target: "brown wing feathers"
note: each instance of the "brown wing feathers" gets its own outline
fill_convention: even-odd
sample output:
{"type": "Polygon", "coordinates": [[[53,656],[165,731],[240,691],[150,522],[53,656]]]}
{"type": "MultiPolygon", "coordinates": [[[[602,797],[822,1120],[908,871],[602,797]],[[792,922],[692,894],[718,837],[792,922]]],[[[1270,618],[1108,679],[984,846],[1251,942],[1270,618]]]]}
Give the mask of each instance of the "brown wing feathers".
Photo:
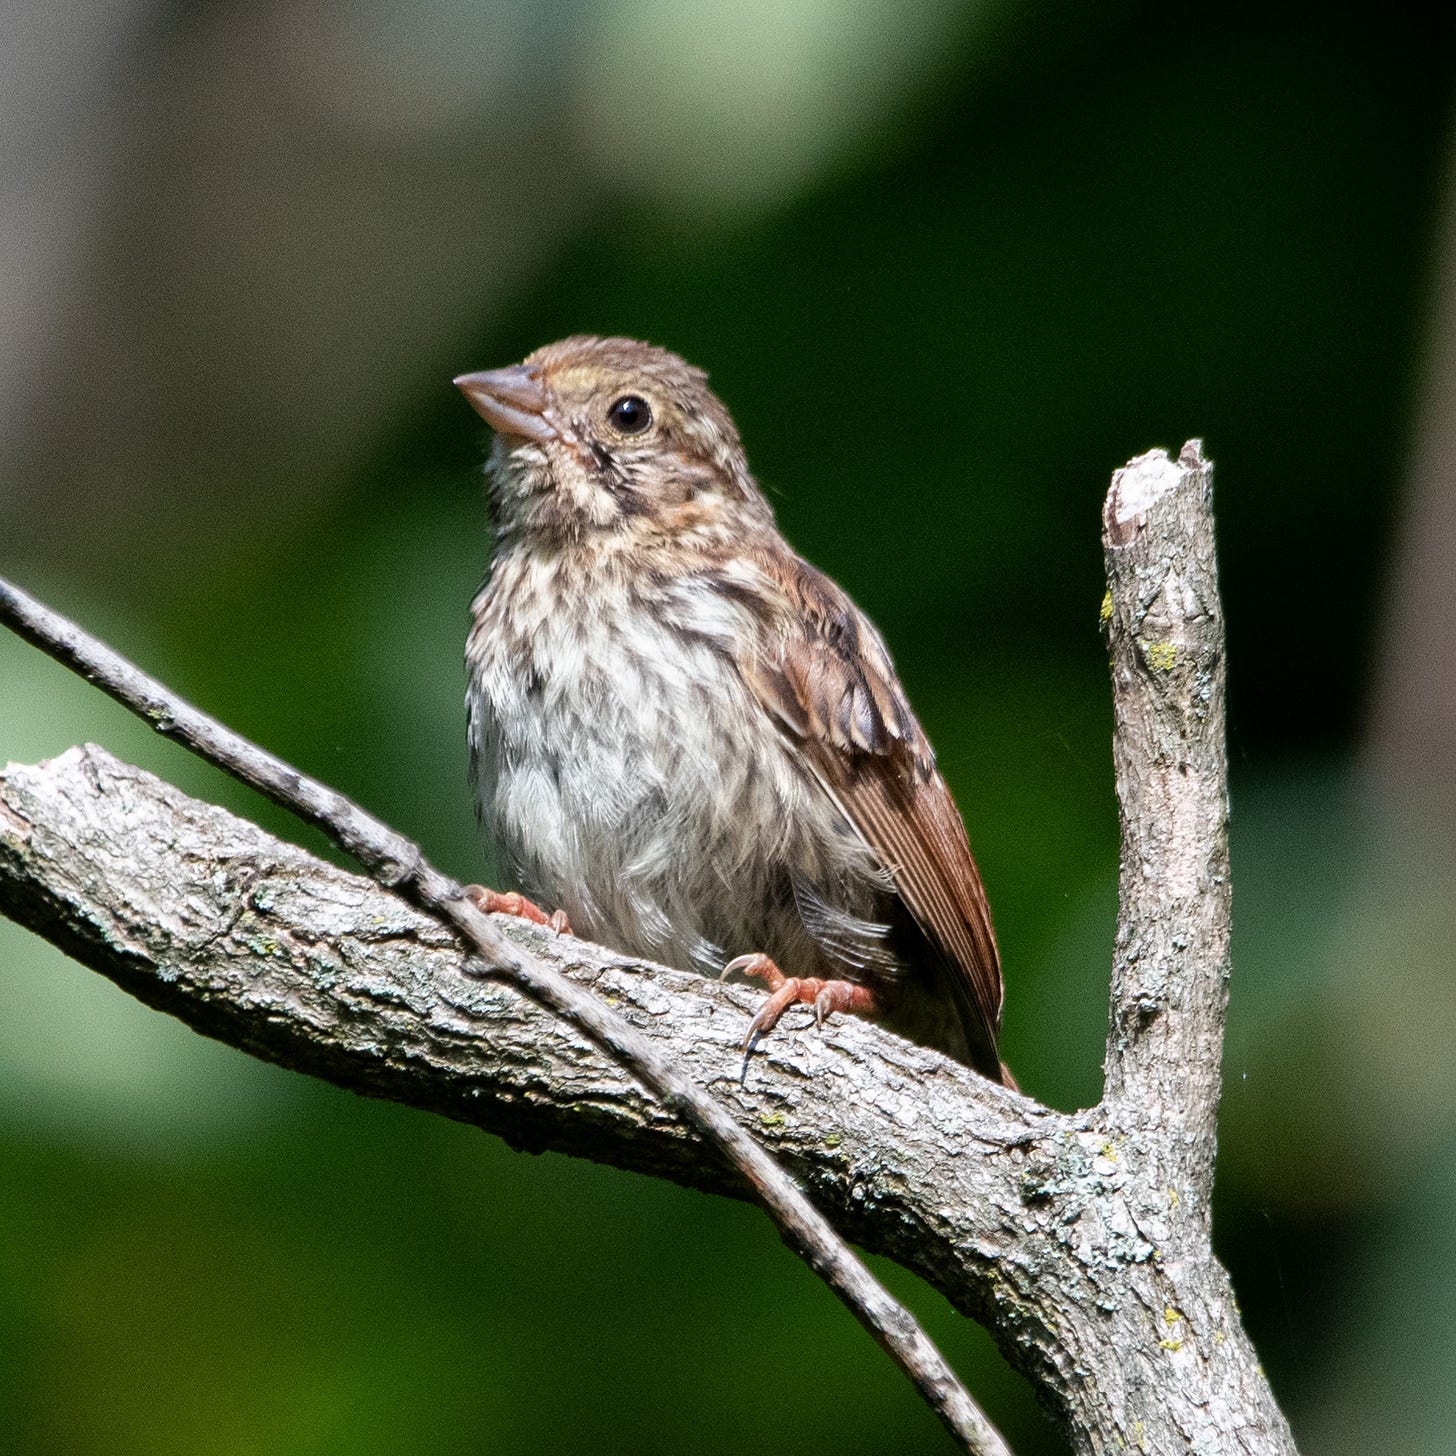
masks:
{"type": "Polygon", "coordinates": [[[877,635],[837,585],[795,557],[788,572],[776,562],[775,581],[792,581],[797,600],[788,605],[789,632],[775,660],[744,663],[744,675],[766,705],[801,743],[817,775],[851,824],[893,875],[897,892],[945,973],[946,986],[957,1005],[976,1066],[991,1078],[1003,1077],[997,1050],[1003,991],[999,960],[986,899],[959,814],[877,635]]]}
{"type": "Polygon", "coordinates": [[[955,804],[938,774],[928,781],[894,784],[882,773],[860,771],[836,795],[850,820],[893,873],[897,891],[946,971],[946,986],[959,1010],[974,1062],[985,1074],[999,1080],[1003,1075],[997,1050],[1002,998],[1000,966],[986,899],[955,804]]]}

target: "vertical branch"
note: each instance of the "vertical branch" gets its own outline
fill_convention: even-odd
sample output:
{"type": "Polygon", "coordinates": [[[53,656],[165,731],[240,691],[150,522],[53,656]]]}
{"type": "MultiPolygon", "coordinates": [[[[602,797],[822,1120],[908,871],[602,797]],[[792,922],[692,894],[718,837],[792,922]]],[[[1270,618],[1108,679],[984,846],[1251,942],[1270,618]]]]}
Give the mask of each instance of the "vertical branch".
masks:
{"type": "Polygon", "coordinates": [[[1230,894],[1227,839],[1228,816],[1223,624],[1217,586],[1213,533],[1211,464],[1203,458],[1199,441],[1188,442],[1175,463],[1161,450],[1142,455],[1115,474],[1104,508],[1104,550],[1110,591],[1104,610],[1112,669],[1115,718],[1114,755],[1121,830],[1119,913],[1112,983],[1105,1102],[1115,1124],[1151,1131],[1202,1193],[1211,1183],[1229,961],[1230,894]]]}

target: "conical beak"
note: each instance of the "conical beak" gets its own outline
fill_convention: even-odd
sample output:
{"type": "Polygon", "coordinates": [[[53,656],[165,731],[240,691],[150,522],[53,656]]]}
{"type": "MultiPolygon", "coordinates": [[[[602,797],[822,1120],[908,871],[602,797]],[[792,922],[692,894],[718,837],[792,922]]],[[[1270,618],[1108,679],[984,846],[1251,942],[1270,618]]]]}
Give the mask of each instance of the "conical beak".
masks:
{"type": "Polygon", "coordinates": [[[543,443],[559,438],[560,432],[549,417],[550,395],[536,374],[524,364],[460,375],[453,380],[472,405],[495,431],[543,443]]]}

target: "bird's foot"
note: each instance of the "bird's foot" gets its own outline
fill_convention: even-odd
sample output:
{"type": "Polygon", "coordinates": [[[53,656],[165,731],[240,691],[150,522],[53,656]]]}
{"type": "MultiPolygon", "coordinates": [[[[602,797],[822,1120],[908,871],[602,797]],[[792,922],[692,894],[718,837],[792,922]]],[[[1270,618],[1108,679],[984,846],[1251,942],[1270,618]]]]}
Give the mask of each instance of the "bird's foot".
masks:
{"type": "Polygon", "coordinates": [[[557,934],[572,934],[566,912],[560,909],[548,914],[532,901],[516,892],[501,893],[480,885],[469,885],[464,890],[465,896],[485,913],[501,913],[519,917],[550,929],[557,934]]]}
{"type": "Polygon", "coordinates": [[[837,1011],[874,1016],[880,1009],[874,994],[868,987],[846,980],[786,976],[770,957],[762,954],[750,954],[737,957],[725,966],[719,979],[723,981],[736,974],[762,981],[772,992],[750,1024],[742,1045],[745,1071],[748,1059],[759,1042],[771,1032],[788,1006],[801,1003],[813,1006],[816,1024],[821,1027],[828,1016],[837,1011]]]}

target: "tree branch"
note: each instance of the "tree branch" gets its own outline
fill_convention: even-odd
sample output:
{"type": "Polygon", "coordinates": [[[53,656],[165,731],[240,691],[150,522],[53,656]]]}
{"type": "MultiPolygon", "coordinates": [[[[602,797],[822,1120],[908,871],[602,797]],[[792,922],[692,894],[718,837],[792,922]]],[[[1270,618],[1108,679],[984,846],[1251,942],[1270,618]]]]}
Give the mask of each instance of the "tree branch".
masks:
{"type": "MultiPolygon", "coordinates": [[[[607,1003],[779,1158],[846,1235],[917,1270],[965,1312],[982,1319],[1063,1419],[1078,1452],[1293,1453],[1292,1440],[1238,1320],[1228,1280],[1209,1248],[1208,1208],[1227,937],[1220,631],[1210,552],[1189,544],[1208,524],[1207,465],[1189,446],[1178,463],[1145,456],[1118,477],[1109,500],[1110,631],[1125,845],[1107,1096],[1099,1107],[1069,1116],[1042,1108],[876,1026],[842,1017],[820,1032],[781,1027],[740,1087],[738,1047],[752,995],[512,923],[504,936],[509,955],[551,963],[607,1003]]],[[[0,907],[151,1003],[261,1057],[493,1129],[518,1145],[558,1148],[726,1193],[744,1190],[689,1124],[588,1043],[501,984],[469,978],[453,937],[380,887],[331,867],[92,748],[0,775],[0,907]]]]}
{"type": "Polygon", "coordinates": [[[616,1059],[674,1113],[690,1125],[738,1171],[787,1244],[826,1283],[901,1368],[962,1447],[976,1456],[1012,1456],[1008,1447],[909,1311],[891,1296],[761,1146],[667,1054],[638,1033],[601,1000],[504,935],[500,927],[464,895],[461,885],[432,868],[418,847],[336,791],[308,777],[194,707],[88,633],[0,579],[0,620],[147,721],[151,726],[317,827],[367,868],[379,884],[396,890],[449,929],[485,964],[465,963],[466,974],[497,974],[616,1059]]]}
{"type": "Polygon", "coordinates": [[[1215,567],[1211,470],[1198,441],[1189,441],[1175,464],[1160,450],[1138,457],[1116,474],[1104,508],[1104,550],[1109,583],[1107,630],[1114,687],[1114,756],[1121,827],[1119,900],[1105,1102],[1116,1122],[1158,1132],[1151,1142],[1169,1156],[1165,1178],[1204,1211],[1211,1193],[1229,962],[1230,903],[1223,623],[1215,567]]]}

